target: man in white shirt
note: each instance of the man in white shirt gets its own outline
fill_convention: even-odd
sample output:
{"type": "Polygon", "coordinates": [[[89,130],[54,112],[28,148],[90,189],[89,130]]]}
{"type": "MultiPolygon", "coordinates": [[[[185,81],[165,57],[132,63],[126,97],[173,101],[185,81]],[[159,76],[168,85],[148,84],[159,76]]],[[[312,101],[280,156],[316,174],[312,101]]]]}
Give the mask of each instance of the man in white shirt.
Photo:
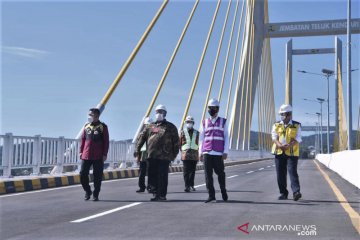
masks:
{"type": "Polygon", "coordinates": [[[290,176],[291,186],[293,193],[293,197],[294,201],[299,200],[302,196],[300,192],[300,188],[299,177],[297,172],[297,168],[299,155],[299,143],[302,141],[301,136],[301,124],[298,122],[292,120],[292,106],[284,104],[280,108],[279,113],[281,117],[281,121],[276,122],[273,126],[271,134],[273,142],[272,152],[275,156],[275,160],[278,186],[281,194],[278,198],[280,200],[285,200],[288,198],[287,181],[287,169],[290,176]]]}

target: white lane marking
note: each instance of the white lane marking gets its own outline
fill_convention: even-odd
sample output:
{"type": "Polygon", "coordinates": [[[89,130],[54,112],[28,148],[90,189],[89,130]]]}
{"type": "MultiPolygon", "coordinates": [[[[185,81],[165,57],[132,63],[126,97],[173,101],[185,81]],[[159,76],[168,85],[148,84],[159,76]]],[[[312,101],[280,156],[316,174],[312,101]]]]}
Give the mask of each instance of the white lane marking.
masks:
{"type": "MultiPolygon", "coordinates": [[[[7,195],[0,196],[0,198],[12,197],[15,196],[31,194],[43,192],[53,191],[57,190],[61,190],[66,189],[80,187],[81,189],[81,185],[79,184],[76,185],[68,186],[52,188],[49,189],[37,190],[27,192],[19,193],[15,193],[7,195]]],[[[132,180],[138,180],[138,177],[134,178],[130,178],[118,179],[103,181],[102,180],[102,184],[108,183],[111,182],[119,181],[132,180]]],[[[90,185],[93,185],[93,183],[90,183],[90,185]]]]}
{"type": "Polygon", "coordinates": [[[228,179],[231,178],[237,177],[239,175],[235,175],[227,177],[228,179]]]}
{"type": "Polygon", "coordinates": [[[273,167],[271,166],[267,166],[267,168],[273,167]]]}
{"type": "Polygon", "coordinates": [[[253,171],[250,171],[248,172],[245,173],[248,174],[255,172],[253,171]]]}
{"type": "Polygon", "coordinates": [[[262,171],[260,170],[264,170],[264,168],[260,168],[259,170],[262,171]]]}
{"type": "Polygon", "coordinates": [[[194,186],[194,188],[199,188],[197,187],[205,186],[207,184],[202,184],[200,185],[194,186]]]}
{"type": "Polygon", "coordinates": [[[141,204],[141,202],[136,202],[134,203],[117,208],[100,213],[87,217],[79,219],[70,222],[73,223],[79,223],[92,219],[106,215],[115,212],[128,208],[133,207],[137,205],[141,204]]]}
{"type": "Polygon", "coordinates": [[[271,165],[274,167],[276,165],[271,165]]]}

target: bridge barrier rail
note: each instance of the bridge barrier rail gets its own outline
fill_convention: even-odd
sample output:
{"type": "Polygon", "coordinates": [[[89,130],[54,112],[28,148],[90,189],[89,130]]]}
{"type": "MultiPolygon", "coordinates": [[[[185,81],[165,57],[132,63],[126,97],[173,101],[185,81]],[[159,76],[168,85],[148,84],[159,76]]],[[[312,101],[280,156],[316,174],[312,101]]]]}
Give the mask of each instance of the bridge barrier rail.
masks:
{"type": "MultiPolygon", "coordinates": [[[[0,135],[0,168],[3,177],[11,177],[14,170],[19,169],[31,169],[31,175],[40,175],[43,173],[42,168],[47,168],[52,169],[50,174],[61,174],[65,172],[70,172],[64,167],[72,166],[71,171],[79,171],[81,163],[79,157],[80,139],[70,139],[62,137],[56,138],[42,137],[41,135],[31,136],[14,136],[11,132],[4,135],[0,135]]],[[[118,168],[123,169],[136,168],[137,164],[136,160],[133,156],[135,145],[128,140],[118,141],[111,140],[109,146],[108,158],[106,162],[109,170],[118,168]]],[[[268,152],[252,150],[246,151],[229,150],[228,161],[248,160],[257,158],[272,157],[268,152]]],[[[181,166],[182,162],[180,158],[182,154],[178,154],[177,159],[171,164],[174,166],[181,166]]]]}
{"type": "Polygon", "coordinates": [[[359,176],[360,164],[360,150],[347,150],[345,151],[337,152],[330,154],[317,154],[315,158],[320,162],[333,171],[339,174],[343,178],[360,189],[360,180],[359,176]]]}
{"type": "MultiPolygon", "coordinates": [[[[55,171],[51,173],[62,173],[65,166],[76,166],[79,170],[80,161],[79,156],[80,140],[76,139],[70,139],[62,137],[56,138],[43,137],[38,135],[32,137],[26,136],[14,136],[11,132],[4,135],[0,135],[0,170],[2,170],[2,176],[8,177],[12,175],[12,170],[18,169],[31,168],[32,170],[32,175],[41,175],[41,168],[48,167],[54,167],[55,171]]],[[[109,164],[109,168],[117,168],[120,164],[124,168],[133,166],[135,162],[133,156],[133,148],[131,142],[127,141],[118,141],[110,140],[108,158],[106,163],[109,164]]]]}

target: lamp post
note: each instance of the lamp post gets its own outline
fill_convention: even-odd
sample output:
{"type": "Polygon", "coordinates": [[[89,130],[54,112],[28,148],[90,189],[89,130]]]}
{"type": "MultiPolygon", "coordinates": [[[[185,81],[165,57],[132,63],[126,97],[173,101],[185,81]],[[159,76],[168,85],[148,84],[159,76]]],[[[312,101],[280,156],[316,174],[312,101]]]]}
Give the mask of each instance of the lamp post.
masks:
{"type": "Polygon", "coordinates": [[[326,69],[322,69],[322,71],[327,78],[327,152],[329,155],[330,151],[330,139],[329,135],[330,123],[330,114],[329,97],[329,80],[330,76],[334,75],[334,71],[326,69]]]}
{"type": "MultiPolygon", "coordinates": [[[[318,153],[319,151],[321,154],[322,148],[322,146],[321,147],[319,142],[320,140],[320,125],[319,127],[320,123],[320,120],[321,114],[317,112],[315,114],[313,113],[307,113],[307,112],[304,114],[311,115],[316,115],[318,118],[318,120],[316,124],[316,129],[315,146],[316,146],[315,149],[316,149],[318,153]]],[[[321,144],[322,145],[322,141],[321,144]]]]}
{"type": "Polygon", "coordinates": [[[320,113],[316,113],[321,120],[319,121],[320,123],[320,153],[323,153],[323,134],[322,129],[323,131],[322,118],[322,105],[325,100],[326,99],[318,98],[316,99],[318,100],[313,100],[304,98],[303,100],[308,101],[320,103],[320,113]]]}
{"type": "Polygon", "coordinates": [[[329,102],[329,78],[334,75],[334,71],[326,69],[322,69],[322,72],[323,74],[309,72],[302,70],[298,70],[298,72],[309,74],[324,76],[327,78],[327,95],[328,111],[327,120],[328,118],[327,127],[327,152],[329,155],[330,151],[330,142],[329,138],[330,134],[329,130],[330,128],[330,120],[329,107],[330,109],[329,102]]]}

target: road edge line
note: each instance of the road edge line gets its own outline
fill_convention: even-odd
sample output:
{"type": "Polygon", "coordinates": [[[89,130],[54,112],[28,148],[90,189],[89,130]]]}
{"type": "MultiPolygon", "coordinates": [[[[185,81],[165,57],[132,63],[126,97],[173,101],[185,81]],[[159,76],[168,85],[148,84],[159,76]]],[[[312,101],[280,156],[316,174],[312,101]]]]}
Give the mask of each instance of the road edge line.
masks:
{"type": "Polygon", "coordinates": [[[360,234],[360,216],[351,206],[348,202],[344,195],[343,195],[339,189],[324,170],[322,170],[320,166],[316,161],[317,160],[313,160],[313,161],[316,165],[318,169],[325,179],[333,191],[340,203],[343,208],[347,213],[349,216],[352,223],[352,224],[359,234],[360,234]]]}

